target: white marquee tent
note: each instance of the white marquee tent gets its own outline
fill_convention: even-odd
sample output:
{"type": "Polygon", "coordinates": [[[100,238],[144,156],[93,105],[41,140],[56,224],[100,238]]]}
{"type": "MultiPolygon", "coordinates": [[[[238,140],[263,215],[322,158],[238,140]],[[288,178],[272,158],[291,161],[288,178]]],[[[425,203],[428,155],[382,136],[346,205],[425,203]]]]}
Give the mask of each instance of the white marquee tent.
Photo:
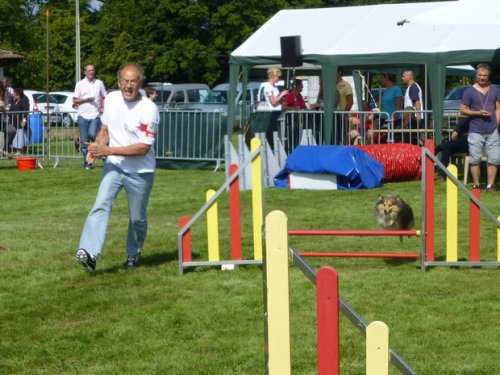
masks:
{"type": "MultiPolygon", "coordinates": [[[[238,76],[242,73],[244,83],[251,68],[259,66],[281,65],[281,50],[280,37],[300,35],[304,65],[296,70],[314,67],[320,70],[324,82],[334,82],[338,65],[359,69],[374,67],[424,67],[427,72],[437,139],[440,140],[446,72],[446,65],[475,64],[481,62],[500,64],[500,7],[497,0],[460,0],[452,1],[377,5],[279,11],[241,45],[232,52],[230,60],[230,96],[235,95],[238,76]],[[483,24],[481,20],[483,16],[488,20],[483,24]]],[[[324,85],[326,139],[331,139],[333,128],[333,98],[335,94],[334,85],[324,85]]],[[[233,119],[234,109],[231,104],[229,111],[229,119],[233,119]]],[[[233,126],[229,120],[228,131],[233,126]]]]}

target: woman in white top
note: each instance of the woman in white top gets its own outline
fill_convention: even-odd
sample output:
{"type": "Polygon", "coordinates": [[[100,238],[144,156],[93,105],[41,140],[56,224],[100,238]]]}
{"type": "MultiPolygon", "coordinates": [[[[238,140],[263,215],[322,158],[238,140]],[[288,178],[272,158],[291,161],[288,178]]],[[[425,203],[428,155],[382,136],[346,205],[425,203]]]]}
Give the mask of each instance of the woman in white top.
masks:
{"type": "Polygon", "coordinates": [[[268,81],[264,83],[263,88],[266,103],[266,107],[270,110],[282,111],[281,101],[284,96],[288,93],[288,90],[284,90],[280,93],[276,85],[280,79],[281,75],[281,70],[278,68],[272,67],[267,70],[268,76],[268,81]]]}

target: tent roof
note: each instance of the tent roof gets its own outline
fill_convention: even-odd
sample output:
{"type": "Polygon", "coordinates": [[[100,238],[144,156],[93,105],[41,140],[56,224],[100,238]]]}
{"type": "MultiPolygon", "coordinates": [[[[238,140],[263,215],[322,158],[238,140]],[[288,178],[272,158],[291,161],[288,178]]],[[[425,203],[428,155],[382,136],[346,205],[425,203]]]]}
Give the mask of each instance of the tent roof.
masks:
{"type": "Polygon", "coordinates": [[[23,59],[24,57],[23,55],[14,51],[9,50],[1,48],[0,49],[0,66],[4,66],[12,63],[19,60],[23,59]]]}
{"type": "MultiPolygon", "coordinates": [[[[281,55],[280,36],[301,35],[301,44],[304,61],[308,63],[321,63],[321,56],[333,57],[338,63],[371,64],[387,63],[387,54],[399,55],[400,59],[390,60],[395,63],[401,63],[406,60],[400,56],[406,55],[407,62],[423,63],[414,57],[419,54],[451,53],[447,60],[447,64],[458,64],[474,62],[486,58],[477,51],[489,51],[490,58],[493,50],[498,49],[498,36],[500,29],[500,15],[496,18],[498,22],[494,24],[466,26],[444,24],[440,25],[423,25],[410,21],[418,15],[433,12],[446,13],[445,8],[453,5],[456,13],[458,4],[469,4],[471,0],[358,6],[316,9],[284,10],[278,12],[231,54],[235,61],[249,64],[251,58],[256,63],[265,63],[265,59],[279,59],[281,55]],[[363,56],[362,60],[356,60],[355,56],[363,56]],[[481,35],[476,38],[470,35],[481,35]],[[407,20],[401,25],[397,24],[407,20]]],[[[495,12],[500,12],[497,5],[495,12]]]]}

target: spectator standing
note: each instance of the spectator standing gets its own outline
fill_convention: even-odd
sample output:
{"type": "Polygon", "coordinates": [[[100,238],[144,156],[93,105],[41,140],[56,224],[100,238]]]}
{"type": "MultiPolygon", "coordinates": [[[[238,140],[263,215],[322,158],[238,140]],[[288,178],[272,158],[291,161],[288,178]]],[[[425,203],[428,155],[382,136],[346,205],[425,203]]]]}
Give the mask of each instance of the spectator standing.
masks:
{"type": "Polygon", "coordinates": [[[8,154],[9,148],[11,145],[18,154],[26,149],[27,145],[28,133],[27,120],[30,108],[28,96],[26,96],[21,88],[14,89],[13,102],[10,108],[10,113],[8,117],[7,136],[7,141],[5,144],[3,153],[6,157],[8,154]]]}
{"type": "Polygon", "coordinates": [[[294,85],[294,89],[288,92],[284,97],[282,103],[282,108],[285,110],[301,109],[303,110],[307,109],[305,102],[301,94],[303,88],[303,84],[301,79],[296,79],[294,85]]]}
{"type": "Polygon", "coordinates": [[[104,100],[107,94],[105,87],[102,81],[95,78],[95,68],[93,64],[86,64],[84,70],[85,78],[78,82],[75,87],[73,103],[78,106],[78,124],[80,136],[80,148],[82,152],[85,169],[92,169],[92,164],[87,162],[87,143],[94,141],[99,130],[101,122],[100,116],[103,108],[104,100]]]}
{"type": "Polygon", "coordinates": [[[339,67],[337,72],[336,81],[336,87],[338,92],[338,96],[337,109],[341,111],[350,111],[353,105],[353,90],[349,83],[343,79],[343,68],[339,67]]]}
{"type": "MultiPolygon", "coordinates": [[[[396,79],[396,75],[389,73],[384,73],[382,77],[382,83],[385,87],[382,98],[381,106],[382,112],[385,112],[390,116],[394,123],[395,128],[396,127],[401,125],[401,113],[397,116],[393,116],[393,113],[396,111],[402,110],[403,106],[403,92],[399,86],[395,85],[396,79]]],[[[381,118],[386,122],[390,119],[384,114],[381,114],[381,118]]]]}
{"type": "Polygon", "coordinates": [[[282,109],[281,101],[284,96],[288,94],[288,90],[284,90],[280,93],[276,85],[281,77],[281,70],[278,68],[272,67],[267,70],[268,81],[264,83],[262,89],[264,94],[266,105],[266,109],[276,111],[281,111],[282,109]]]}
{"type": "Polygon", "coordinates": [[[489,84],[490,68],[487,64],[479,64],[476,69],[476,83],[467,89],[464,93],[460,109],[461,114],[470,117],[468,141],[469,145],[471,175],[474,183],[473,188],[480,188],[480,161],[483,154],[483,148],[486,153],[488,165],[487,168],[487,181],[486,192],[496,192],[495,182],[498,166],[500,163],[500,143],[498,131],[498,122],[500,119],[500,94],[495,88],[489,84]]]}
{"type": "Polygon", "coordinates": [[[12,79],[9,77],[4,77],[3,81],[5,88],[6,91],[5,96],[5,105],[7,110],[9,110],[11,105],[13,104],[14,98],[14,90],[12,87],[12,79]]]}
{"type": "Polygon", "coordinates": [[[127,63],[118,70],[118,84],[120,91],[111,92],[107,97],[102,118],[102,125],[95,142],[88,143],[87,163],[92,163],[95,158],[107,157],[95,203],[86,220],[81,236],[76,258],[86,271],[93,272],[104,245],[109,218],[114,201],[121,190],[125,189],[128,204],[129,220],[126,247],[127,258],[123,266],[128,268],[137,266],[146,236],[148,226],[146,213],[148,202],[154,179],[155,163],[154,145],[159,119],[159,111],[155,104],[140,93],[144,77],[143,69],[135,63],[127,63]]]}
{"type": "MultiPolygon", "coordinates": [[[[403,73],[402,77],[402,81],[407,85],[404,98],[404,109],[412,109],[418,112],[423,110],[422,90],[414,78],[414,74],[412,70],[408,70],[403,73]]],[[[409,115],[404,121],[404,126],[408,127],[410,122],[409,115]]],[[[422,119],[421,113],[417,113],[415,117],[418,119],[422,119]]]]}

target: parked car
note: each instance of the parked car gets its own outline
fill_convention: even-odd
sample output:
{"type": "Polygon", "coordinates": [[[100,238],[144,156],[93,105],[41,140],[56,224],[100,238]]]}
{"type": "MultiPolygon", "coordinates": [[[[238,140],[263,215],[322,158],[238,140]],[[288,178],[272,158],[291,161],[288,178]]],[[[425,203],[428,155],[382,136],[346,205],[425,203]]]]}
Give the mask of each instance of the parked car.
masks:
{"type": "MultiPolygon", "coordinates": [[[[190,109],[221,112],[227,113],[229,87],[229,83],[223,83],[214,87],[204,101],[189,106],[190,109]]],[[[245,105],[247,116],[254,110],[256,105],[259,87],[262,82],[248,82],[246,88],[246,105],[245,105]]],[[[242,83],[238,83],[237,88],[237,93],[235,101],[236,105],[236,117],[240,117],[241,113],[241,109],[243,106],[243,98],[242,83]]]]}
{"type": "Polygon", "coordinates": [[[30,112],[34,112],[38,111],[42,114],[44,119],[44,123],[48,124],[48,114],[50,114],[50,123],[60,123],[62,117],[58,114],[59,110],[58,100],[53,96],[44,92],[32,90],[23,90],[25,95],[28,97],[30,105],[30,112]]]}
{"type": "Polygon", "coordinates": [[[155,101],[158,106],[163,109],[183,109],[188,107],[187,103],[199,103],[205,101],[211,91],[208,85],[199,83],[184,83],[182,84],[165,84],[154,86],[158,95],[155,101]]]}
{"type": "MultiPolygon", "coordinates": [[[[444,103],[444,112],[459,112],[461,103],[465,90],[471,86],[459,86],[450,91],[445,98],[444,103]]],[[[500,91],[500,84],[492,84],[499,93],[500,91]]]]}
{"type": "Polygon", "coordinates": [[[64,91],[57,91],[48,93],[52,96],[55,97],[59,105],[58,111],[61,115],[61,119],[60,123],[65,127],[70,127],[76,124],[78,115],[76,109],[73,105],[74,92],[64,91]]]}

